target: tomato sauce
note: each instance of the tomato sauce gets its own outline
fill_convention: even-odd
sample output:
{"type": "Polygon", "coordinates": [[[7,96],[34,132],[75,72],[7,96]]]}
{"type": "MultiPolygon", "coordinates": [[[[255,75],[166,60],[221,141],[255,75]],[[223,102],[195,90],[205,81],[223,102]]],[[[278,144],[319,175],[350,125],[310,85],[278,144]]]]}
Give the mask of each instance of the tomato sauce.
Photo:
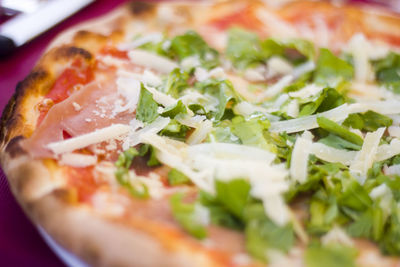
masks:
{"type": "Polygon", "coordinates": [[[127,52],[127,51],[118,50],[117,48],[110,46],[105,46],[100,52],[100,54],[105,55],[110,55],[117,58],[122,59],[129,59],[127,52]]]}
{"type": "Polygon", "coordinates": [[[101,186],[105,183],[103,182],[98,182],[95,178],[93,172],[94,167],[77,168],[75,167],[66,167],[66,174],[68,178],[68,183],[71,187],[76,189],[78,200],[80,202],[89,202],[92,196],[97,190],[101,186]]]}
{"type": "Polygon", "coordinates": [[[78,59],[73,62],[71,66],[65,69],[56,80],[53,85],[53,86],[45,97],[47,101],[51,100],[51,105],[45,105],[40,108],[40,114],[36,125],[40,125],[40,124],[46,115],[51,106],[60,102],[64,100],[70,96],[76,89],[76,85],[84,85],[90,82],[94,79],[94,71],[92,65],[85,64],[80,60],[78,59]]]}

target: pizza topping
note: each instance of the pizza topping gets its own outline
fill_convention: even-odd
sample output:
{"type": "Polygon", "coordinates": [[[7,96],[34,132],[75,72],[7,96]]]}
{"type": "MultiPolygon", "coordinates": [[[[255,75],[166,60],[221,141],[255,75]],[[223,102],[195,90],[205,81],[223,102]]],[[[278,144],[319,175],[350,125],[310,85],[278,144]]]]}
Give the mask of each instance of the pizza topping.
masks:
{"type": "Polygon", "coordinates": [[[67,139],[62,141],[50,143],[47,146],[50,150],[56,154],[60,154],[73,151],[84,148],[93,144],[101,143],[101,142],[116,138],[122,135],[126,135],[129,131],[130,127],[126,125],[120,124],[113,124],[111,126],[97,130],[93,132],[86,134],[67,139]]]}
{"type": "Polygon", "coordinates": [[[128,55],[131,61],[135,64],[145,67],[153,69],[162,73],[168,73],[170,72],[178,66],[176,63],[164,57],[162,57],[146,51],[137,49],[129,52],[128,55]]]}
{"type": "MultiPolygon", "coordinates": [[[[375,241],[387,253],[398,254],[400,250],[395,237],[399,235],[398,172],[400,145],[395,117],[400,113],[400,102],[396,96],[398,55],[393,52],[379,56],[373,54],[371,45],[365,36],[355,35],[341,54],[325,48],[316,49],[309,40],[273,38],[261,39],[258,34],[236,27],[229,30],[225,51],[218,51],[208,45],[198,33],[191,31],[170,38],[158,33],[145,35],[118,47],[129,57],[130,63],[110,68],[106,81],[97,79],[50,108],[41,125],[24,146],[38,157],[61,157],[59,163],[80,168],[111,160],[107,155],[123,150],[111,170],[115,175],[116,189],[139,198],[169,198],[172,215],[182,228],[196,238],[205,240],[212,224],[242,231],[246,239],[246,249],[252,256],[263,261],[271,261],[292,252],[297,237],[307,247],[304,255],[307,266],[330,264],[338,258],[345,266],[353,266],[355,254],[350,237],[362,237],[375,241]],[[378,98],[368,102],[363,91],[365,84],[376,87],[375,80],[380,85],[378,98]],[[195,188],[197,195],[189,197],[183,194],[189,188],[195,188]],[[301,205],[309,207],[309,213],[301,214],[296,206],[301,205]],[[96,155],[96,149],[105,151],[102,155],[96,155]],[[157,165],[165,169],[157,174],[157,165]],[[179,192],[171,196],[171,190],[179,192]]],[[[94,206],[104,204],[111,213],[123,213],[122,207],[114,207],[98,192],[92,198],[94,206]]],[[[277,28],[287,28],[283,20],[268,17],[277,28]]],[[[323,40],[326,24],[320,30],[323,40]]],[[[109,57],[115,59],[120,57],[110,52],[109,57]]],[[[90,188],[86,197],[97,191],[90,188]]],[[[220,26],[231,23],[220,21],[220,26]]]]}
{"type": "Polygon", "coordinates": [[[59,162],[60,164],[75,167],[86,167],[94,165],[97,163],[97,158],[96,156],[80,154],[81,153],[65,153],[64,155],[63,153],[59,162]]]}

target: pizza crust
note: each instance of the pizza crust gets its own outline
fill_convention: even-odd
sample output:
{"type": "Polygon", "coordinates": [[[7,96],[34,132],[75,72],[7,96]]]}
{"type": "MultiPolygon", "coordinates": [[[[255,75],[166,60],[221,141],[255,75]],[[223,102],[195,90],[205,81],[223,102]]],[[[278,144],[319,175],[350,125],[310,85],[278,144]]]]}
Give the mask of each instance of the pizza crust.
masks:
{"type": "MultiPolygon", "coordinates": [[[[150,233],[115,220],[103,217],[90,211],[87,207],[80,205],[72,205],[69,200],[69,192],[64,189],[64,182],[57,169],[50,166],[54,163],[38,160],[32,160],[19,144],[21,140],[31,135],[35,127],[39,112],[34,112],[37,104],[50,89],[53,83],[63,68],[76,58],[80,58],[90,65],[94,60],[94,54],[107,43],[116,43],[122,40],[127,25],[132,18],[142,18],[155,16],[154,4],[142,3],[129,5],[117,9],[105,17],[81,24],[61,34],[51,43],[46,52],[32,71],[16,88],[16,92],[4,110],[1,120],[0,146],[1,150],[0,160],[4,171],[8,178],[11,189],[25,212],[35,224],[42,226],[58,243],[72,252],[89,264],[97,266],[147,266],[222,266],[219,262],[206,254],[182,243],[177,239],[169,239],[170,244],[163,243],[160,237],[154,233],[150,233]]],[[[222,12],[231,13],[231,8],[222,5],[211,12],[208,16],[215,17],[222,12]]],[[[399,262],[394,258],[385,258],[385,263],[389,266],[399,262]]],[[[193,24],[206,18],[192,15],[193,24]]],[[[237,1],[239,6],[242,1],[237,1]]],[[[374,254],[378,254],[375,248],[374,254]]]]}

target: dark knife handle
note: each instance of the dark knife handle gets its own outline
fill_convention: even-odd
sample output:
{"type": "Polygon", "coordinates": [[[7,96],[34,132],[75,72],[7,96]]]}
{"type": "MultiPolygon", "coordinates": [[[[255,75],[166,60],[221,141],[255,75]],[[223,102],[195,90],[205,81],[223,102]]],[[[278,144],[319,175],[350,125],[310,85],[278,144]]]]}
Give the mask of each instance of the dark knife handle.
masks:
{"type": "Polygon", "coordinates": [[[17,47],[12,39],[2,35],[0,35],[0,57],[4,57],[8,55],[12,54],[17,47]]]}

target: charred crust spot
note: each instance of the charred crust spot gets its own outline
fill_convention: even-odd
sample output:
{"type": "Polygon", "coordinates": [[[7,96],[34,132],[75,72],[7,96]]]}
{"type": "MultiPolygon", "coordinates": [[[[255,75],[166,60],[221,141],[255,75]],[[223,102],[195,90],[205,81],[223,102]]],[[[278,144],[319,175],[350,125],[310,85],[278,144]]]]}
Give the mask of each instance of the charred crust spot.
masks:
{"type": "Polygon", "coordinates": [[[14,94],[5,107],[2,114],[0,124],[0,140],[1,142],[5,142],[6,132],[6,127],[8,123],[9,125],[9,121],[12,116],[16,101],[16,94],[14,94]]]}
{"type": "Polygon", "coordinates": [[[39,82],[43,81],[49,77],[49,73],[43,69],[39,68],[37,68],[32,71],[23,81],[19,82],[16,88],[17,100],[18,98],[18,97],[24,94],[27,88],[33,87],[39,83],[39,82]]]}
{"type": "Polygon", "coordinates": [[[49,76],[48,72],[41,68],[36,68],[23,80],[17,84],[15,92],[9,101],[4,109],[1,117],[0,128],[0,138],[1,142],[6,142],[7,135],[7,131],[13,127],[14,123],[18,120],[18,116],[15,112],[22,99],[28,90],[34,90],[31,88],[35,88],[37,84],[46,80],[49,76]]]}
{"type": "Polygon", "coordinates": [[[76,56],[79,56],[88,61],[92,60],[93,56],[90,52],[82,48],[77,47],[73,46],[64,46],[55,51],[55,58],[57,59],[61,58],[65,58],[67,59],[72,58],[76,56]]]}
{"type": "Polygon", "coordinates": [[[5,150],[10,156],[12,158],[14,158],[21,155],[26,154],[26,152],[20,145],[20,141],[24,139],[24,137],[22,136],[17,136],[13,138],[12,138],[8,144],[5,150]]]}
{"type": "Polygon", "coordinates": [[[150,3],[146,2],[138,2],[134,1],[129,4],[129,9],[133,15],[139,16],[137,15],[142,15],[151,11],[154,7],[154,5],[150,3]]]}

